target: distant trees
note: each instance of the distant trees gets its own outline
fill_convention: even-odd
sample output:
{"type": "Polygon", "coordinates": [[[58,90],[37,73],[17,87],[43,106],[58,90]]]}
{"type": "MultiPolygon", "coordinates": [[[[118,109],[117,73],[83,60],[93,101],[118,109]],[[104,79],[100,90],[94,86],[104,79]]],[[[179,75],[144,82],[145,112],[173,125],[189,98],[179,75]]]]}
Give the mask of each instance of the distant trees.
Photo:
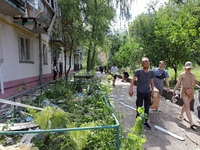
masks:
{"type": "Polygon", "coordinates": [[[130,5],[129,4],[133,1],[121,0],[115,0],[117,1],[109,0],[87,0],[89,1],[83,0],[58,0],[58,4],[60,13],[60,32],[63,37],[63,45],[65,57],[65,60],[67,51],[70,55],[70,62],[68,70],[66,70],[66,62],[65,65],[65,70],[66,80],[71,66],[71,58],[74,52],[76,51],[77,47],[84,46],[87,60],[87,72],[94,68],[95,62],[97,62],[97,54],[98,49],[106,49],[109,47],[108,36],[107,36],[110,31],[110,26],[116,14],[115,7],[120,5],[120,11],[121,11],[120,15],[126,18],[130,18],[129,9],[130,5]]]}

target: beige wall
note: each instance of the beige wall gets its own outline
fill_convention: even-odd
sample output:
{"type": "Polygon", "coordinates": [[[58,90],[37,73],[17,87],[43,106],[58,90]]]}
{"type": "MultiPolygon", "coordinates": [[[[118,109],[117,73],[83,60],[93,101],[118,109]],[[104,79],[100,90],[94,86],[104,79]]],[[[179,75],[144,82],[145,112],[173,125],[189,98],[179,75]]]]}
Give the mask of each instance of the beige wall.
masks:
{"type": "Polygon", "coordinates": [[[105,53],[101,52],[99,52],[98,57],[101,61],[101,65],[103,65],[106,61],[107,57],[105,53]]]}

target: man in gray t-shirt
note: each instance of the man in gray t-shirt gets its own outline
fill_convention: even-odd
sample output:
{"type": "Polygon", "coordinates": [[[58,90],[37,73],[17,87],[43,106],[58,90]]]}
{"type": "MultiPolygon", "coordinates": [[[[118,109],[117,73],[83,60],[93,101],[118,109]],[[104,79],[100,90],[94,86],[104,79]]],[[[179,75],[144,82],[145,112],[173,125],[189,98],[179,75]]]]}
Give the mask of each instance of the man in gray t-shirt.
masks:
{"type": "MultiPolygon", "coordinates": [[[[151,97],[155,96],[154,95],[154,89],[153,91],[154,86],[153,77],[153,72],[150,68],[149,70],[149,59],[145,57],[143,58],[142,59],[142,66],[144,67],[137,70],[136,71],[133,77],[131,82],[130,87],[129,95],[132,96],[133,94],[133,86],[136,79],[137,77],[137,97],[136,104],[137,108],[143,106],[143,101],[144,103],[145,112],[148,116],[149,112],[149,108],[151,104],[151,97]],[[150,86],[151,84],[151,88],[150,86]]],[[[148,119],[147,118],[144,124],[144,125],[147,129],[151,129],[150,125],[147,122],[148,119]]],[[[139,114],[137,111],[137,116],[135,117],[139,116],[139,114]]]]}
{"type": "Polygon", "coordinates": [[[168,81],[169,76],[168,72],[165,70],[164,69],[165,61],[161,61],[159,62],[159,66],[158,68],[154,68],[153,70],[154,76],[154,86],[159,90],[159,94],[158,98],[160,102],[160,98],[163,92],[163,80],[165,79],[167,86],[167,91],[168,93],[170,89],[169,84],[169,79],[168,81]]]}

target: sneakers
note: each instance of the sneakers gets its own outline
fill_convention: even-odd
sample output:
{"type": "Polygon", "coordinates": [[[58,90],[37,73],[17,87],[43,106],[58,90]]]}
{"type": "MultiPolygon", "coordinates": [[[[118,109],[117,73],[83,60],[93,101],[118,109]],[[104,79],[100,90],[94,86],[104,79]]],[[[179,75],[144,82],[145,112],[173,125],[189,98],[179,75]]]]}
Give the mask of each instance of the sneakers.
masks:
{"type": "Polygon", "coordinates": [[[121,80],[121,82],[124,82],[124,80],[121,80]]]}
{"type": "Polygon", "coordinates": [[[146,122],[145,121],[144,126],[146,129],[151,130],[151,126],[146,122]]]}
{"type": "Polygon", "coordinates": [[[114,88],[115,84],[113,84],[113,86],[114,88]]]}

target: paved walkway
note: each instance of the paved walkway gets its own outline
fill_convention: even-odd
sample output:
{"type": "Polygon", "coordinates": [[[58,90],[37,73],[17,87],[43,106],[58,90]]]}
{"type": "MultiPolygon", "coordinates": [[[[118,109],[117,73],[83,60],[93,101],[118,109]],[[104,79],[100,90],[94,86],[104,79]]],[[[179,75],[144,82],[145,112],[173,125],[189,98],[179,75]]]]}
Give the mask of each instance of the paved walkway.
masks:
{"type": "MultiPolygon", "coordinates": [[[[144,130],[143,132],[146,137],[146,143],[143,144],[143,148],[146,150],[200,150],[200,120],[192,113],[193,121],[198,125],[197,129],[190,129],[189,121],[183,121],[178,118],[181,111],[181,107],[175,104],[172,104],[168,99],[162,98],[159,105],[159,111],[155,111],[152,109],[150,109],[149,119],[148,121],[152,128],[151,130],[144,130]],[[154,128],[155,124],[156,125],[163,128],[185,139],[186,140],[182,141],[163,132],[154,128]]],[[[130,83],[123,82],[118,78],[116,81],[116,86],[114,87],[111,86],[112,83],[110,83],[110,87],[112,87],[112,92],[109,97],[113,100],[114,108],[116,111],[120,112],[125,115],[125,119],[119,119],[120,123],[127,127],[127,129],[122,127],[121,129],[128,133],[130,129],[134,126],[135,122],[136,111],[127,106],[130,106],[136,108],[135,101],[136,103],[136,93],[131,97],[128,95],[129,91],[130,83]]],[[[98,71],[97,74],[102,80],[103,84],[107,83],[105,74],[100,74],[98,71]]],[[[134,91],[136,91],[136,87],[134,87],[134,91]]],[[[186,115],[184,112],[184,116],[186,119],[186,115]]]]}

